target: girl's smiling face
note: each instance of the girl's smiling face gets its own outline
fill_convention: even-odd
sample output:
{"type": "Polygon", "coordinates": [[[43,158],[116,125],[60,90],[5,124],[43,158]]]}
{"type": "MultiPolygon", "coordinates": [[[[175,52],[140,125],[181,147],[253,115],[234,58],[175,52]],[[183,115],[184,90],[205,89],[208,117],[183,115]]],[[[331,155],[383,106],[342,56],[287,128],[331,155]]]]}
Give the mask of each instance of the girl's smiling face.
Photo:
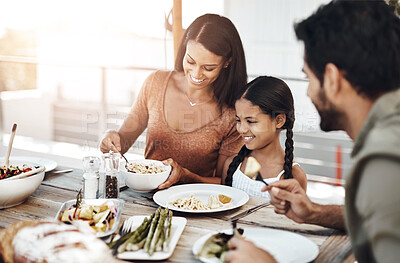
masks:
{"type": "Polygon", "coordinates": [[[261,149],[267,146],[276,139],[279,135],[279,128],[283,127],[284,122],[278,122],[277,119],[279,118],[272,119],[270,115],[266,114],[261,111],[260,107],[253,104],[247,99],[242,98],[237,100],[235,104],[236,116],[236,128],[243,138],[246,146],[249,150],[261,149]]]}
{"type": "Polygon", "coordinates": [[[201,44],[192,40],[187,43],[186,53],[183,62],[183,67],[184,71],[187,81],[189,87],[196,89],[206,87],[211,87],[213,82],[218,78],[220,72],[224,65],[224,60],[222,56],[219,56],[213,53],[208,50],[201,44]]]}

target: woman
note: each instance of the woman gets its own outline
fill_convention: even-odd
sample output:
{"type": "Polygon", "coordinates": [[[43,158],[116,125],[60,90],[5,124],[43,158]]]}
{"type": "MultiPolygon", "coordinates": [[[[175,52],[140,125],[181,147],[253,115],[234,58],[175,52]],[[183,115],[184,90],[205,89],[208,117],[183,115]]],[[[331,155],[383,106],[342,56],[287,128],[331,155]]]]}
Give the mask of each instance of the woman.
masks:
{"type": "Polygon", "coordinates": [[[229,19],[213,14],[206,14],[196,19],[184,33],[177,55],[174,71],[158,71],[150,75],[145,82],[128,116],[118,131],[108,131],[100,146],[102,153],[111,150],[124,153],[128,150],[138,137],[147,128],[145,159],[151,159],[162,160],[173,167],[169,180],[159,186],[159,190],[177,183],[201,182],[220,184],[224,162],[230,156],[237,153],[243,144],[242,140],[235,127],[234,106],[236,95],[247,82],[247,77],[244,52],[240,37],[234,25],[229,19]]]}

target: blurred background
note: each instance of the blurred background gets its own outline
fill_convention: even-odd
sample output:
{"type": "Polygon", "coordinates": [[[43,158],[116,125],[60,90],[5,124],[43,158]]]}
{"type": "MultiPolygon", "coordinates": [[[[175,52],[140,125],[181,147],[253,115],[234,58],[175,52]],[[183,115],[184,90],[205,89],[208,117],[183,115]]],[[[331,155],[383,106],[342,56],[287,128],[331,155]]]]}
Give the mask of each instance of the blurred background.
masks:
{"type": "MultiPolygon", "coordinates": [[[[244,46],[250,80],[259,75],[270,75],[283,78],[291,88],[295,99],[296,116],[295,133],[295,157],[311,179],[320,180],[335,184],[342,184],[342,175],[349,168],[352,143],[344,132],[322,133],[319,128],[319,117],[313,105],[306,95],[307,82],[301,70],[303,52],[301,43],[297,42],[293,29],[293,23],[310,15],[321,4],[328,0],[200,0],[115,0],[111,1],[68,0],[0,0],[0,136],[2,145],[7,145],[13,122],[18,124],[15,147],[37,153],[47,152],[70,158],[79,158],[91,151],[97,151],[101,139],[106,129],[116,129],[122,123],[144,80],[152,71],[160,69],[172,70],[174,65],[174,41],[171,26],[173,19],[171,12],[175,2],[181,2],[182,27],[186,28],[196,17],[206,13],[217,13],[230,18],[238,29],[244,46]]],[[[145,134],[143,134],[129,152],[138,155],[143,155],[145,134]]]]}

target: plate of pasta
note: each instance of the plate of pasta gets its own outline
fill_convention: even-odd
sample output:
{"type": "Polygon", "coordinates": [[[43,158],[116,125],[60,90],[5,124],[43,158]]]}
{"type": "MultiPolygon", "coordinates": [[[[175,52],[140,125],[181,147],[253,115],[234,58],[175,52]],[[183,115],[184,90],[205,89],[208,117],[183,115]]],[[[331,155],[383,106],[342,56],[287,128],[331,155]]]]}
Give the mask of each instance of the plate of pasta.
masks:
{"type": "Polygon", "coordinates": [[[159,205],[163,207],[167,207],[172,210],[181,212],[194,213],[211,213],[225,211],[237,208],[245,204],[249,199],[249,195],[242,190],[223,185],[209,184],[185,184],[171,187],[167,189],[156,192],[153,196],[153,200],[159,205]]]}

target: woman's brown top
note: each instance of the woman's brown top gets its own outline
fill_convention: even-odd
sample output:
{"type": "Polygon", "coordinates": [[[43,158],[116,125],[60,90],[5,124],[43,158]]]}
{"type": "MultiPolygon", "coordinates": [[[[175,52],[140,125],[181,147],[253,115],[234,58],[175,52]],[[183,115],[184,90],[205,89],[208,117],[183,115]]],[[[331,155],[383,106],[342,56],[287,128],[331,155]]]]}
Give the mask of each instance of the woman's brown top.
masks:
{"type": "Polygon", "coordinates": [[[201,176],[213,177],[217,164],[218,156],[221,155],[229,156],[237,154],[243,144],[243,140],[236,129],[235,110],[228,108],[224,108],[219,116],[205,125],[191,131],[177,131],[169,126],[165,117],[166,113],[164,109],[166,91],[172,72],[170,71],[157,71],[149,76],[146,80],[139,94],[135,105],[131,109],[142,116],[148,117],[147,126],[145,157],[147,159],[164,160],[172,157],[176,161],[183,167],[188,169],[192,172],[201,176]]]}

